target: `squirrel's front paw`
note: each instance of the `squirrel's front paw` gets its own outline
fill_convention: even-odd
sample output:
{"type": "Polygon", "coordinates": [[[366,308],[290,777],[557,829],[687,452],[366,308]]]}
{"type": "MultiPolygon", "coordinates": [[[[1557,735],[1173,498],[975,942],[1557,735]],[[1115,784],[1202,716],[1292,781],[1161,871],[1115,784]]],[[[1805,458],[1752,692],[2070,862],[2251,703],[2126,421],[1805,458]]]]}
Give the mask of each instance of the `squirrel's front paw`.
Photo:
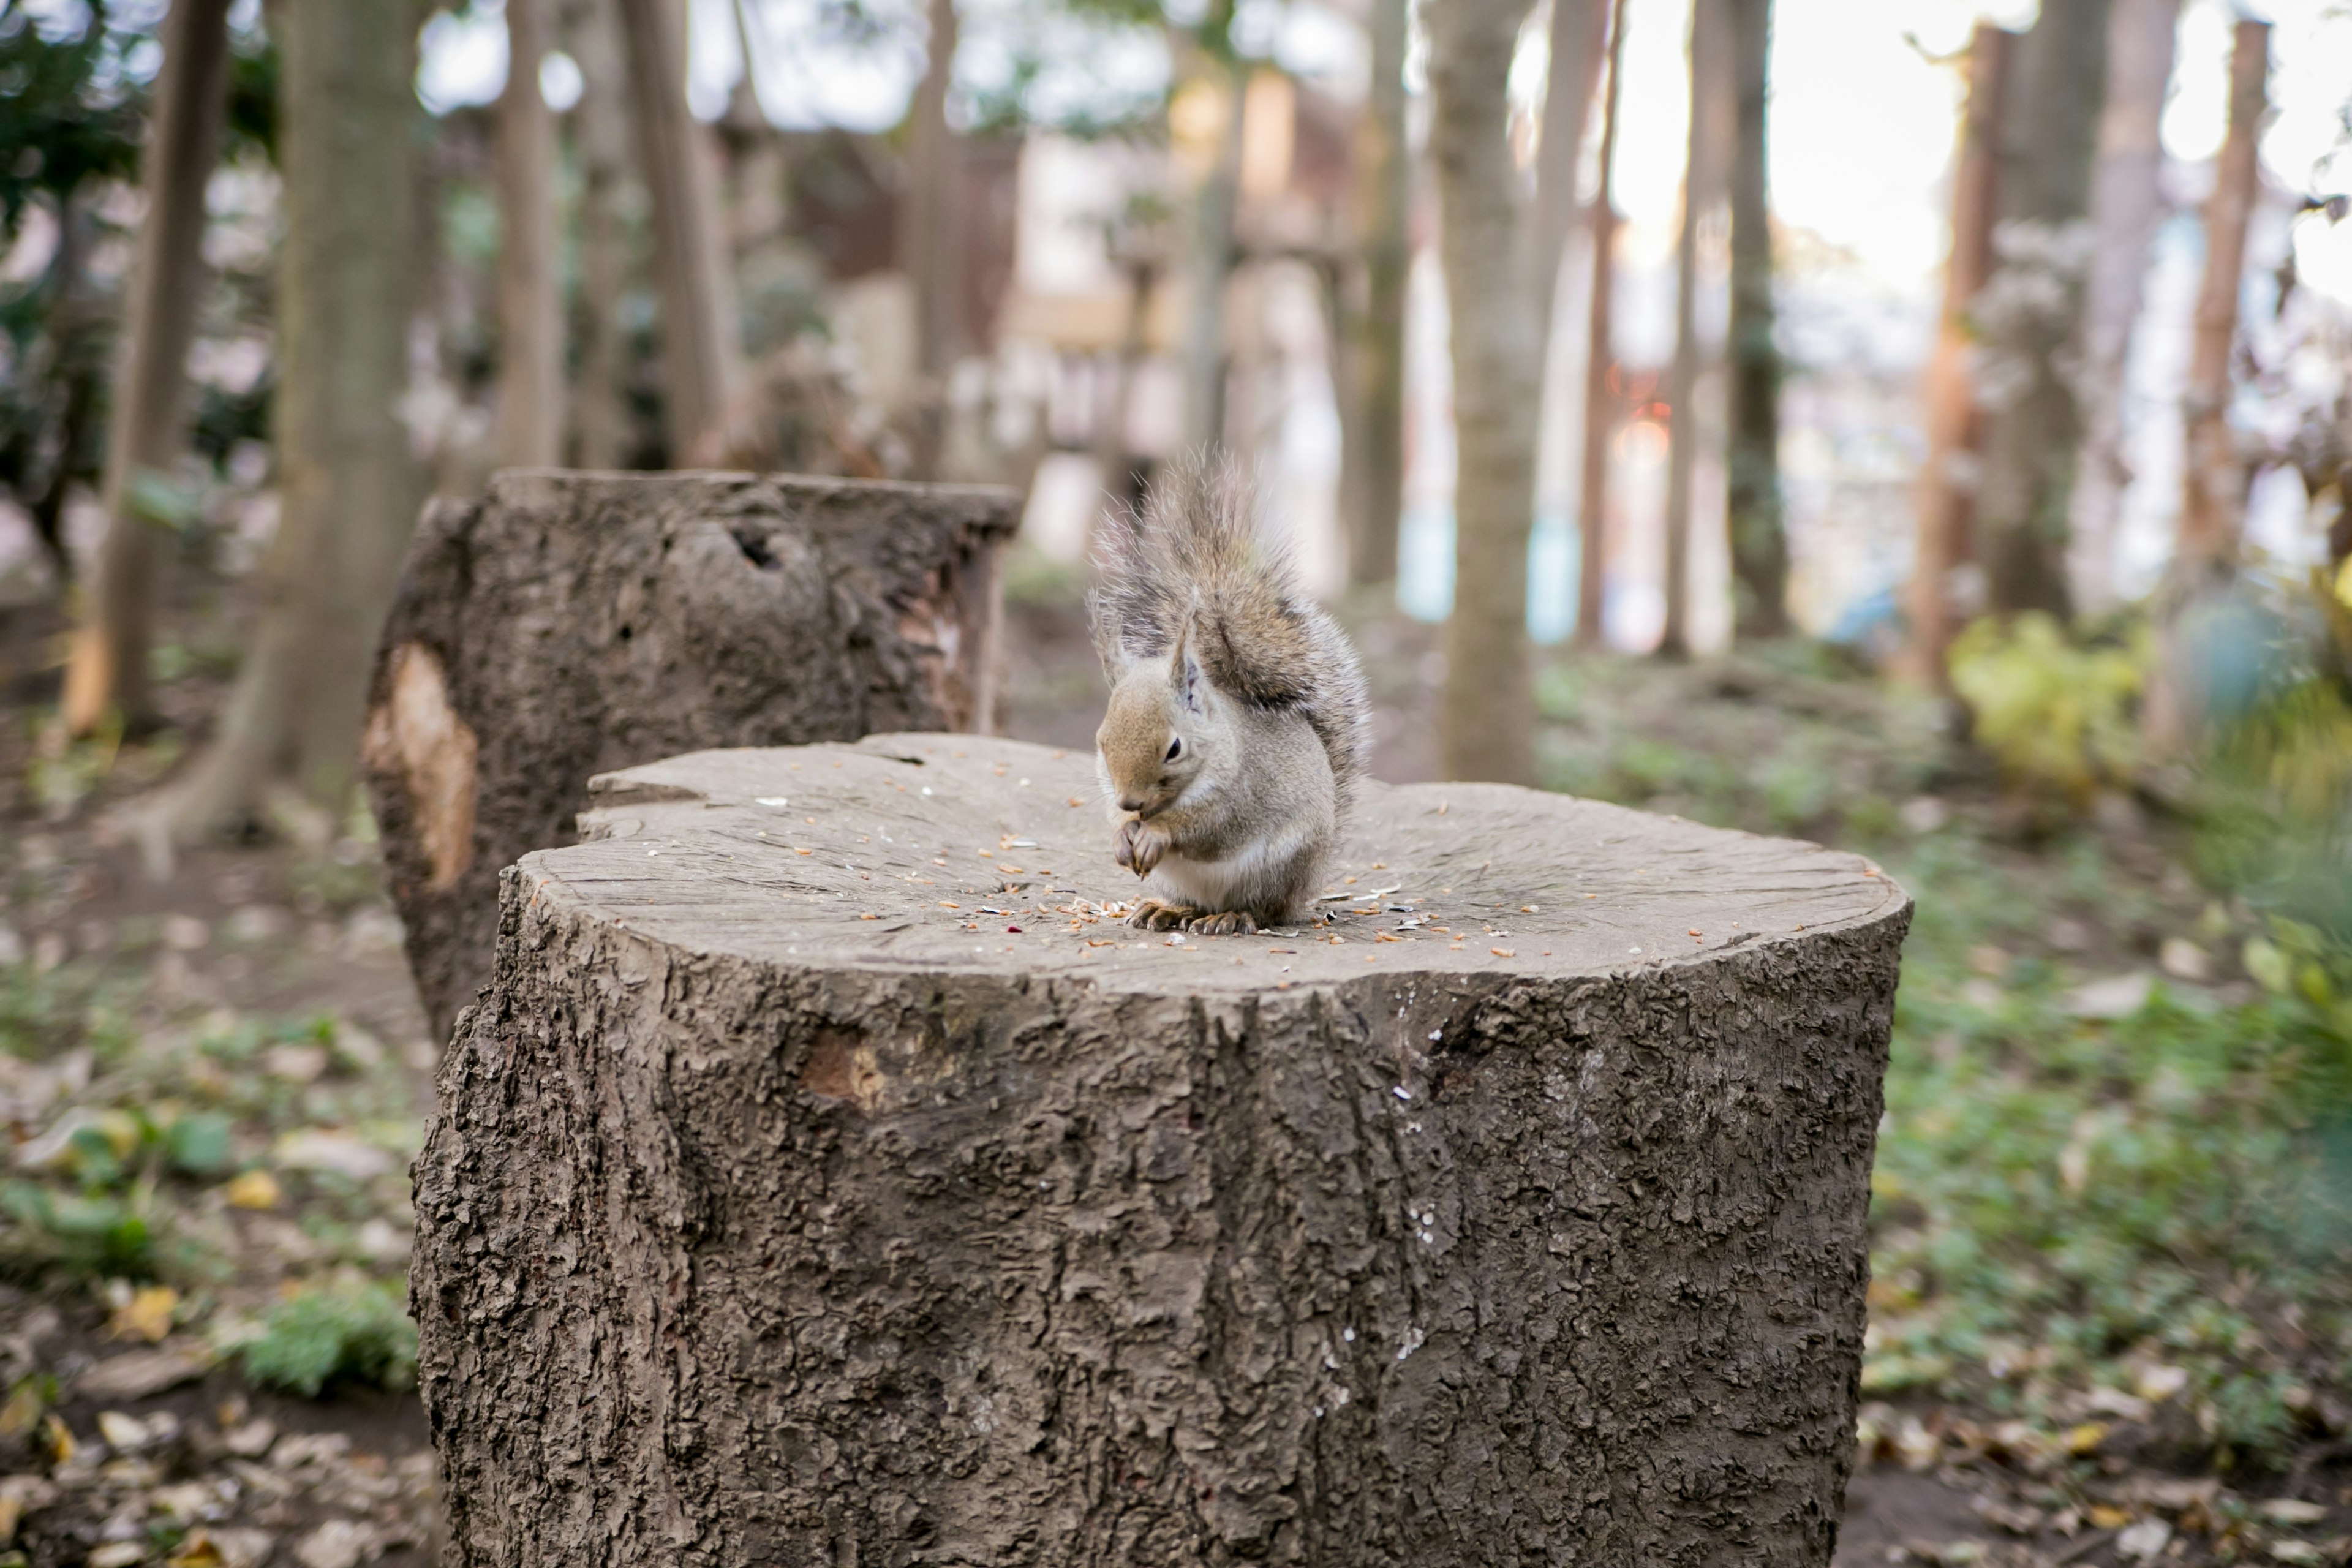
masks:
{"type": "Polygon", "coordinates": [[[1171,847],[1169,836],[1163,830],[1131,817],[1121,823],[1117,839],[1116,858],[1118,864],[1132,870],[1140,878],[1149,875],[1171,847]]]}
{"type": "Polygon", "coordinates": [[[1170,903],[1155,898],[1148,898],[1141,900],[1126,921],[1129,926],[1153,931],[1164,931],[1182,929],[1201,913],[1197,910],[1170,903]]]}

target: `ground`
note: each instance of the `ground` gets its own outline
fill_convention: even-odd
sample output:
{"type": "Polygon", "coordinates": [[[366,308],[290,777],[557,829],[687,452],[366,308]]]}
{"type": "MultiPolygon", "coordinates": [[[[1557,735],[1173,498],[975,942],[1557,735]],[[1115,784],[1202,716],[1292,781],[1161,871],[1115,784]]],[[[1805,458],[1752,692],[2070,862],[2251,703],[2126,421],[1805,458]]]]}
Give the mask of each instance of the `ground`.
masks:
{"type": "MultiPolygon", "coordinates": [[[[2315,1063],[2336,1047],[2310,1005],[2247,973],[2265,928],[2188,874],[2184,828],[2157,806],[2115,791],[2055,806],[2025,797],[1948,738],[1936,706],[1895,693],[1836,655],[1794,647],[1685,666],[1547,655],[1539,750],[1549,784],[1693,817],[1861,847],[1906,881],[1921,902],[1906,972],[1877,1180],[1871,1363],[1841,1563],[2344,1563],[2352,1522],[2343,1209],[2316,1129],[2315,1063]]],[[[206,729],[225,689],[241,585],[184,581],[160,658],[168,728],[136,742],[60,746],[49,731],[64,624],[53,604],[26,596],[0,609],[0,1090],[15,1148],[0,1194],[0,1564],[426,1562],[432,1544],[431,1468],[397,1303],[411,1219],[404,1171],[428,1103],[435,1053],[405,975],[368,824],[286,807],[256,840],[151,865],[109,812],[163,775],[206,729]]],[[[1005,727],[1024,739],[1088,746],[1100,688],[1072,582],[1027,559],[1013,572],[1005,727]]],[[[1351,604],[1377,703],[1375,773],[1399,782],[1431,776],[1444,663],[1434,628],[1351,604]]]]}

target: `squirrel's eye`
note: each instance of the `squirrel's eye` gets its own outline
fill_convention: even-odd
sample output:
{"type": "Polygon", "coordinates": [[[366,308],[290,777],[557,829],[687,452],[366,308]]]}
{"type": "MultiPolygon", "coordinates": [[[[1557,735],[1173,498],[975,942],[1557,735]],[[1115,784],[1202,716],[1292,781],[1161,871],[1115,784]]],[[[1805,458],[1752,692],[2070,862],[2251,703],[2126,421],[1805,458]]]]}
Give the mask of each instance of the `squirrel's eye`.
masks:
{"type": "Polygon", "coordinates": [[[1171,739],[1164,759],[1172,762],[1181,754],[1182,749],[1182,742],[1181,738],[1171,739]]]}

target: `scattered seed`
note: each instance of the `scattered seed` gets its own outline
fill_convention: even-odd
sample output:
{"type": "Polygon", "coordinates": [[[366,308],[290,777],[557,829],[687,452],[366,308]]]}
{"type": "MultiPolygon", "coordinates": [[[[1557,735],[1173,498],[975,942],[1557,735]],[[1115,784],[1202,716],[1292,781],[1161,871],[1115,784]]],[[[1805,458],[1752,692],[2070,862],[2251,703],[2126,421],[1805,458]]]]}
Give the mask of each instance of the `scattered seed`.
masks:
{"type": "Polygon", "coordinates": [[[1516,957],[1516,950],[1500,947],[1494,947],[1489,949],[1492,955],[1507,958],[1516,957]]]}

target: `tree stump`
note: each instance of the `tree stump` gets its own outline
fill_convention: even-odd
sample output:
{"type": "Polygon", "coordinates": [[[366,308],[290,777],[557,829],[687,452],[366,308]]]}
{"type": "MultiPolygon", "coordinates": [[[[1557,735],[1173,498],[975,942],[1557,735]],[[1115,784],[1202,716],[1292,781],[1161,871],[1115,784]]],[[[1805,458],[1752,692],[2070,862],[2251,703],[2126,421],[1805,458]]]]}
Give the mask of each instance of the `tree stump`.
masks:
{"type": "Polygon", "coordinates": [[[701,748],[850,740],[878,730],[990,728],[998,609],[995,554],[1016,523],[1017,498],[1004,489],[712,473],[629,474],[518,470],[498,474],[480,500],[435,502],[421,522],[380,647],[363,752],[413,973],[440,1038],[491,974],[499,872],[529,850],[569,843],[592,774],[701,748]]]}
{"type": "Polygon", "coordinates": [[[422,1392],[446,1468],[452,1563],[1192,1568],[1195,1565],[1827,1564],[1850,1464],[1864,1315],[1868,1185],[1907,896],[1860,858],[1501,785],[1369,786],[1318,924],[1243,938],[1160,937],[1100,917],[1098,901],[1130,898],[1085,754],[934,733],[796,749],[701,752],[597,779],[583,844],[526,855],[504,881],[495,982],[443,1063],[439,1109],[415,1171],[422,1392]]]}

